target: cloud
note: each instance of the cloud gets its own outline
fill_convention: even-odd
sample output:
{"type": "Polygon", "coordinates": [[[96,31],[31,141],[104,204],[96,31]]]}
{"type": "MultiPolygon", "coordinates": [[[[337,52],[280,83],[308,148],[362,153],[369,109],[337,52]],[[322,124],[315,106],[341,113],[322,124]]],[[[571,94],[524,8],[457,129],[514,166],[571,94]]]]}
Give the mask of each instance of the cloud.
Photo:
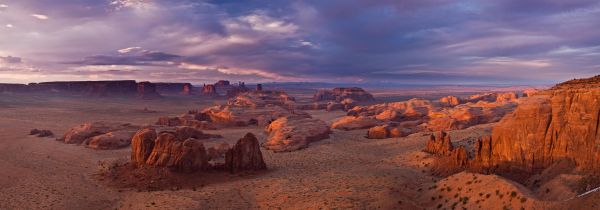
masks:
{"type": "Polygon", "coordinates": [[[31,16],[37,19],[42,20],[48,20],[49,18],[48,16],[40,14],[32,14],[31,16]]]}
{"type": "Polygon", "coordinates": [[[0,56],[0,63],[4,63],[13,64],[20,63],[22,62],[22,58],[18,57],[8,56],[0,56]]]}
{"type": "Polygon", "coordinates": [[[378,82],[384,80],[390,83],[423,82],[428,77],[439,79],[450,78],[452,82],[458,83],[482,80],[499,83],[524,82],[553,82],[597,73],[600,62],[596,59],[600,52],[599,29],[600,2],[590,0],[562,1],[558,0],[506,1],[483,0],[479,1],[421,0],[395,1],[391,0],[269,1],[118,0],[100,1],[78,0],[53,0],[52,4],[37,0],[11,1],[10,8],[0,6],[2,23],[0,46],[3,55],[18,55],[27,58],[27,64],[38,67],[41,74],[70,78],[87,77],[92,74],[100,78],[143,78],[147,80],[203,80],[222,79],[260,81],[284,80],[295,81],[378,82]]]}
{"type": "MultiPolygon", "coordinates": [[[[88,65],[92,66],[107,65],[119,65],[142,66],[167,65],[182,58],[181,56],[162,52],[150,51],[139,51],[141,52],[131,55],[98,55],[90,56],[83,58],[83,60],[78,61],[64,62],[69,64],[88,65]]],[[[126,51],[125,53],[132,52],[130,51],[126,51]]]]}

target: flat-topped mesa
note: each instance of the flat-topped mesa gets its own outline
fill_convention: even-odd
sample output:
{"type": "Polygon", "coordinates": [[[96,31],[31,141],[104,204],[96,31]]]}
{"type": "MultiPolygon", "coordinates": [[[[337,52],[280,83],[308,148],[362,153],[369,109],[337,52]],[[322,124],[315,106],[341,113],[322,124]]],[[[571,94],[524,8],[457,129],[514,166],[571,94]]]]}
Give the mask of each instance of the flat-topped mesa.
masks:
{"type": "Polygon", "coordinates": [[[156,86],[156,91],[160,94],[172,94],[191,95],[193,92],[193,87],[191,83],[165,83],[161,82],[159,83],[154,83],[156,86]]]}
{"type": "Polygon", "coordinates": [[[146,99],[151,99],[160,98],[161,96],[156,90],[156,85],[152,83],[148,82],[141,82],[137,84],[137,93],[139,98],[146,99]]]}
{"type": "Polygon", "coordinates": [[[29,88],[27,85],[23,84],[9,84],[4,83],[0,84],[0,93],[5,92],[26,92],[30,89],[29,88]]]}
{"type": "Polygon", "coordinates": [[[98,96],[128,95],[135,95],[137,92],[137,83],[133,80],[124,80],[120,81],[73,81],[53,82],[31,83],[28,85],[29,91],[34,92],[53,92],[74,94],[78,94],[98,96]]]}
{"type": "Polygon", "coordinates": [[[314,95],[313,100],[316,101],[335,101],[340,102],[348,98],[352,99],[359,102],[366,101],[373,101],[375,100],[372,95],[361,88],[357,87],[339,87],[332,90],[320,90],[314,95]]]}
{"type": "Polygon", "coordinates": [[[573,160],[580,169],[600,169],[600,148],[596,146],[600,140],[600,75],[593,78],[572,80],[559,84],[548,90],[539,92],[523,101],[512,114],[506,116],[494,126],[491,138],[485,140],[491,143],[481,142],[483,146],[490,147],[490,155],[481,159],[486,161],[480,164],[492,168],[503,168],[507,167],[518,168],[530,172],[535,172],[546,168],[562,159],[573,160]]]}

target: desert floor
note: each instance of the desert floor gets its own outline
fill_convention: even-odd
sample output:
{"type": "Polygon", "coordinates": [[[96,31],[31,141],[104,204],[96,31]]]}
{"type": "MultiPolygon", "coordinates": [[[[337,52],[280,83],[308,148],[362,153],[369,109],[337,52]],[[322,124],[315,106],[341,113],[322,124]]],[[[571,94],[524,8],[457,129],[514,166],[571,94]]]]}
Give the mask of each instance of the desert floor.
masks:
{"type": "MultiPolygon", "coordinates": [[[[425,144],[429,133],[417,133],[408,137],[379,140],[365,139],[366,130],[346,131],[334,130],[329,139],[313,143],[306,149],[289,153],[276,153],[266,150],[261,151],[270,170],[263,173],[244,175],[216,174],[216,176],[238,176],[227,181],[211,183],[197,189],[185,188],[150,192],[133,189],[112,187],[97,179],[100,162],[129,158],[130,148],[108,151],[95,150],[76,145],[68,145],[50,138],[40,138],[28,136],[29,130],[35,128],[52,130],[58,138],[70,127],[86,122],[103,121],[149,124],[155,122],[159,116],[176,116],[189,110],[203,108],[219,101],[179,97],[169,97],[159,100],[115,99],[86,99],[28,95],[24,96],[4,95],[0,100],[0,209],[257,209],[448,209],[465,207],[471,209],[549,209],[553,203],[541,201],[532,193],[520,186],[498,176],[462,173],[443,179],[429,175],[428,171],[432,158],[421,150],[425,144]],[[145,112],[145,108],[157,112],[145,112]],[[508,195],[514,191],[517,195],[508,195]]],[[[222,134],[227,142],[233,143],[247,132],[254,132],[262,142],[266,137],[262,129],[255,127],[212,131],[208,132],[222,134]]],[[[449,133],[454,141],[472,139],[491,131],[489,124],[449,133]]],[[[310,111],[311,116],[330,122],[346,114],[342,112],[310,111]]]]}

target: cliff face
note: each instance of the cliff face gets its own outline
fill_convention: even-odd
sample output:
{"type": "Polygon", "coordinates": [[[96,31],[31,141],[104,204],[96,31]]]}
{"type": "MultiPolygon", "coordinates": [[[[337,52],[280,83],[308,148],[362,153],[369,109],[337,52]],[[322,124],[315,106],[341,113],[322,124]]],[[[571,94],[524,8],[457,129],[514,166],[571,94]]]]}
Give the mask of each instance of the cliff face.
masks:
{"type": "Polygon", "coordinates": [[[562,159],[569,159],[575,161],[578,166],[583,169],[595,169],[600,168],[600,135],[599,127],[600,115],[600,75],[592,78],[565,82],[545,91],[540,92],[526,100],[511,114],[504,117],[493,129],[492,136],[483,139],[476,149],[478,151],[475,162],[483,166],[492,168],[508,166],[518,168],[530,172],[541,170],[562,159]]]}
{"type": "Polygon", "coordinates": [[[101,96],[112,95],[116,94],[119,95],[135,94],[136,92],[137,83],[133,80],[124,80],[122,81],[76,81],[54,82],[32,83],[28,85],[28,91],[35,92],[59,92],[80,94],[101,96]]]}

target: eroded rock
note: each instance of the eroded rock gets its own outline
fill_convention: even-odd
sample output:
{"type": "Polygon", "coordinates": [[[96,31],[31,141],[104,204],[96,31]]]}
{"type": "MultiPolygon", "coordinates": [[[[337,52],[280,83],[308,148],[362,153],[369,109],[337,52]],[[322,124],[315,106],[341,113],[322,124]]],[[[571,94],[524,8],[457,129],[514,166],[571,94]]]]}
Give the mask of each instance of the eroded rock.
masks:
{"type": "Polygon", "coordinates": [[[274,121],[266,128],[266,132],[270,134],[267,140],[262,146],[268,149],[277,152],[287,152],[302,149],[308,147],[309,143],[328,138],[331,131],[328,125],[322,120],[310,118],[303,118],[281,117],[274,121]]]}

